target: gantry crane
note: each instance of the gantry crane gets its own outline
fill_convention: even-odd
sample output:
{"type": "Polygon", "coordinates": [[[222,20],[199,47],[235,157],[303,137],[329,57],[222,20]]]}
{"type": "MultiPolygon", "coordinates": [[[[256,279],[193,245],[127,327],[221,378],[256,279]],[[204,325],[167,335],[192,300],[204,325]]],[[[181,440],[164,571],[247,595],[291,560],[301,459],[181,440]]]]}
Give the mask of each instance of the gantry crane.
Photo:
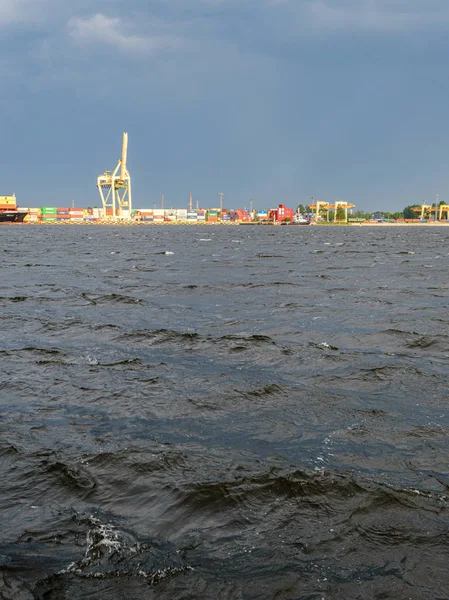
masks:
{"type": "Polygon", "coordinates": [[[329,212],[330,206],[328,202],[322,201],[316,201],[315,203],[311,204],[308,205],[308,209],[309,208],[313,211],[315,211],[315,215],[316,219],[320,216],[320,210],[322,209],[326,210],[326,220],[328,220],[329,216],[329,212]]]}
{"type": "Polygon", "coordinates": [[[431,213],[433,208],[432,205],[429,205],[424,202],[421,206],[417,206],[410,209],[414,212],[419,212],[420,214],[420,218],[421,220],[428,217],[431,213]]]}
{"type": "Polygon", "coordinates": [[[439,219],[441,222],[443,214],[446,213],[446,219],[449,220],[449,205],[445,204],[441,204],[439,207],[439,219]]]}
{"type": "Polygon", "coordinates": [[[106,171],[97,178],[97,187],[99,191],[103,206],[105,216],[112,218],[120,217],[121,218],[130,218],[132,209],[131,182],[130,174],[127,168],[128,133],[124,132],[122,140],[122,154],[114,171],[106,171]]]}
{"type": "Polygon", "coordinates": [[[332,210],[334,211],[334,222],[337,221],[337,212],[339,208],[343,209],[345,213],[345,222],[347,221],[348,215],[348,209],[351,209],[355,207],[355,205],[344,201],[337,201],[333,204],[323,201],[317,201],[314,203],[308,205],[308,208],[315,212],[315,216],[318,217],[322,209],[326,210],[326,220],[329,221],[329,211],[332,210]]]}
{"type": "Polygon", "coordinates": [[[334,222],[338,221],[337,220],[337,212],[339,208],[343,209],[345,214],[345,216],[344,221],[347,222],[348,218],[348,209],[351,209],[355,207],[355,205],[347,202],[345,201],[335,201],[335,203],[334,204],[329,206],[329,208],[334,210],[334,222]]]}

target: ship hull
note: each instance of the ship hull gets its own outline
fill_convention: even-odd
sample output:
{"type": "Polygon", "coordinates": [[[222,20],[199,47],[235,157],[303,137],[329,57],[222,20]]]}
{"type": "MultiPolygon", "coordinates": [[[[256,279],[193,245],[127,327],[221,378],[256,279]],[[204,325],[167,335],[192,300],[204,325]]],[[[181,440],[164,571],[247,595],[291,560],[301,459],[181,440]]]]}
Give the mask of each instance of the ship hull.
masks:
{"type": "Polygon", "coordinates": [[[12,211],[4,211],[0,213],[0,223],[22,223],[28,214],[28,213],[24,212],[12,211]]]}

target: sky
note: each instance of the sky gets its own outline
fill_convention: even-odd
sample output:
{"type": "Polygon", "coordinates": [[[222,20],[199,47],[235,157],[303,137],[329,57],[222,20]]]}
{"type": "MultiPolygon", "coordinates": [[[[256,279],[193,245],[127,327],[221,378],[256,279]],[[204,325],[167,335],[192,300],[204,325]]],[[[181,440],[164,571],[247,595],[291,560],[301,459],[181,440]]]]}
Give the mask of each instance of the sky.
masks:
{"type": "Polygon", "coordinates": [[[434,201],[436,195],[449,202],[449,79],[448,75],[449,5],[448,0],[69,0],[0,0],[0,41],[1,195],[15,193],[19,206],[100,206],[95,177],[118,164],[123,130],[129,133],[128,165],[132,178],[134,207],[152,207],[164,195],[166,207],[186,208],[190,192],[201,207],[217,206],[220,191],[226,208],[248,207],[250,197],[254,208],[261,209],[284,203],[292,207],[310,202],[312,197],[325,201],[346,200],[361,210],[399,210],[410,204],[434,201]]]}

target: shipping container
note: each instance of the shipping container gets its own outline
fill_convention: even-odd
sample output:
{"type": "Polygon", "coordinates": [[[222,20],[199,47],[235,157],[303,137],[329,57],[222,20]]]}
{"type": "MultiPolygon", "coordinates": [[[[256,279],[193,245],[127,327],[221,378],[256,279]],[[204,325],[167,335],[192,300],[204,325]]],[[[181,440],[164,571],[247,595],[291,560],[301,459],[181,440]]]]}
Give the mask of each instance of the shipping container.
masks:
{"type": "Polygon", "coordinates": [[[56,207],[41,207],[40,210],[42,214],[56,214],[57,210],[56,207]]]}

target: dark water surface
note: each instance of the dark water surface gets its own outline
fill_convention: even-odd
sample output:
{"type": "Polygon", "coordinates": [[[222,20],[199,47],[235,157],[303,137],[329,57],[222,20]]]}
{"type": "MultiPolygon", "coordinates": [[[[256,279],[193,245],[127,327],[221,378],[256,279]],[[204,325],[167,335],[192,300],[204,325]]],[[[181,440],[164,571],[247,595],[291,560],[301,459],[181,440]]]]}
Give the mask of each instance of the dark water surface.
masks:
{"type": "Polygon", "coordinates": [[[0,305],[1,309],[0,434],[1,479],[0,597],[9,600],[154,599],[449,599],[449,471],[448,456],[449,396],[449,228],[175,227],[12,226],[0,228],[0,305]]]}

